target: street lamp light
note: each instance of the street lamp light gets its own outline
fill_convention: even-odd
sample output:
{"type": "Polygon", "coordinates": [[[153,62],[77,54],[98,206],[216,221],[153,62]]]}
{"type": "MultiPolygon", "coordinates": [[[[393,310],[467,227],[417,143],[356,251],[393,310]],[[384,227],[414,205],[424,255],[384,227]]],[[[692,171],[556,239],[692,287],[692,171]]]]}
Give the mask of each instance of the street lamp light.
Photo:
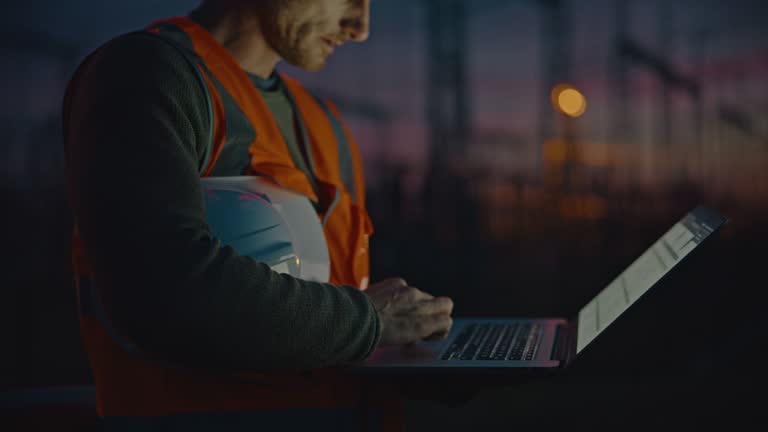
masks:
{"type": "Polygon", "coordinates": [[[575,118],[579,117],[585,113],[587,104],[585,96],[578,90],[572,86],[567,84],[558,84],[551,90],[551,100],[554,108],[558,111],[568,116],[575,118]]]}

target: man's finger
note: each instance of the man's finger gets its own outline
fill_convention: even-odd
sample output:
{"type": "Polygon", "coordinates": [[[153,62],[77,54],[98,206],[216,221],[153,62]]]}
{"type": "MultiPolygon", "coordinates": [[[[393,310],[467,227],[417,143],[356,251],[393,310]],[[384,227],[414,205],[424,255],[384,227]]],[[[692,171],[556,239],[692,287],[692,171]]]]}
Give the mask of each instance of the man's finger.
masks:
{"type": "Polygon", "coordinates": [[[412,287],[407,287],[395,295],[395,300],[404,305],[411,305],[424,300],[429,300],[434,298],[433,296],[416,288],[412,287]]]}
{"type": "Polygon", "coordinates": [[[447,332],[442,332],[434,333],[428,336],[423,340],[427,341],[438,341],[446,339],[450,333],[450,331],[445,331],[447,332]]]}
{"type": "Polygon", "coordinates": [[[407,287],[408,285],[408,283],[402,278],[393,278],[388,280],[391,283],[395,284],[396,286],[403,287],[407,287]]]}
{"type": "Polygon", "coordinates": [[[402,278],[388,278],[378,282],[375,284],[371,285],[371,287],[386,288],[391,288],[389,289],[408,287],[407,282],[402,278]]]}
{"type": "Polygon", "coordinates": [[[453,305],[453,301],[447,297],[439,297],[435,298],[422,300],[414,304],[413,314],[422,315],[433,315],[440,314],[449,315],[452,313],[453,305]]]}
{"type": "Polygon", "coordinates": [[[447,315],[432,315],[423,318],[419,327],[419,339],[423,339],[433,334],[438,333],[449,332],[452,325],[452,318],[447,315]]]}

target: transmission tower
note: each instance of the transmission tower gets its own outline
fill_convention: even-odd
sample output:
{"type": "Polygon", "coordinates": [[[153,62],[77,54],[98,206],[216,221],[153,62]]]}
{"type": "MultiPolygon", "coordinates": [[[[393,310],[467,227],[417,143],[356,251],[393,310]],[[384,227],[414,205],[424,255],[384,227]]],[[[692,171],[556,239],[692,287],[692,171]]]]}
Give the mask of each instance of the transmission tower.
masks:
{"type": "Polygon", "coordinates": [[[471,136],[471,117],[467,73],[467,13],[465,0],[424,0],[427,26],[427,58],[426,111],[429,133],[429,141],[432,167],[440,166],[449,159],[463,156],[468,142],[471,136]]]}

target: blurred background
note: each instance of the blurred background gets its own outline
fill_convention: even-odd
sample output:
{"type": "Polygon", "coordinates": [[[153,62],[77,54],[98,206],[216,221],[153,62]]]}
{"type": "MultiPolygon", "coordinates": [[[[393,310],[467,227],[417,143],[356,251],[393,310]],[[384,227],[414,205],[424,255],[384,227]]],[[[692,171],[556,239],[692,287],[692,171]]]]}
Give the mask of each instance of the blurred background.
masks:
{"type": "MultiPolygon", "coordinates": [[[[763,308],[757,298],[766,286],[764,267],[768,229],[768,3],[758,0],[373,0],[371,40],[339,50],[321,73],[310,74],[280,66],[313,90],[337,101],[358,142],[365,162],[369,209],[376,229],[372,242],[372,280],[398,275],[427,292],[454,297],[456,315],[526,315],[571,316],[694,205],[705,204],[730,218],[730,225],[667,284],[680,293],[668,306],[625,325],[627,332],[663,342],[640,344],[646,354],[616,381],[594,367],[589,378],[549,381],[490,391],[457,408],[429,402],[408,402],[407,411],[410,428],[461,429],[471,424],[498,425],[514,420],[552,418],[548,400],[554,392],[568,396],[569,403],[557,406],[564,418],[606,419],[600,404],[609,404],[617,418],[641,410],[646,418],[660,419],[682,399],[719,405],[723,396],[710,393],[712,380],[749,382],[761,363],[751,360],[764,340],[763,308]],[[663,332],[669,322],[687,322],[685,337],[663,332]]],[[[0,179],[4,240],[0,294],[0,390],[90,383],[90,375],[79,337],[69,261],[71,218],[65,198],[60,116],[62,95],[70,76],[85,55],[111,37],[138,28],[157,18],[184,14],[198,3],[194,0],[100,2],[94,0],[4,2],[0,32],[0,179]]],[[[597,351],[612,363],[624,360],[606,344],[597,351]]],[[[677,416],[703,418],[715,411],[699,410],[677,416]]]]}

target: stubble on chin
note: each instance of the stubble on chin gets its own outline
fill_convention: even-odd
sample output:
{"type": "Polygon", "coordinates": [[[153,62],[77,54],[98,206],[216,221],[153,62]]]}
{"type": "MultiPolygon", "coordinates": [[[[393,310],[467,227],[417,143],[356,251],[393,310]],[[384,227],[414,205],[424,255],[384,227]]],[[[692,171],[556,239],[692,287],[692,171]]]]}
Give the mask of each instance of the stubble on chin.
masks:
{"type": "Polygon", "coordinates": [[[323,50],[319,28],[324,26],[323,22],[316,21],[316,16],[321,15],[317,4],[303,0],[272,0],[282,3],[283,10],[274,9],[264,17],[266,21],[262,23],[265,38],[274,51],[286,62],[307,71],[318,71],[326,65],[329,54],[323,50]]]}
{"type": "Polygon", "coordinates": [[[319,35],[311,24],[306,24],[292,32],[287,32],[282,40],[288,42],[281,49],[283,59],[289,63],[300,68],[310,71],[316,71],[322,69],[325,65],[329,54],[323,51],[322,41],[319,35]]]}

